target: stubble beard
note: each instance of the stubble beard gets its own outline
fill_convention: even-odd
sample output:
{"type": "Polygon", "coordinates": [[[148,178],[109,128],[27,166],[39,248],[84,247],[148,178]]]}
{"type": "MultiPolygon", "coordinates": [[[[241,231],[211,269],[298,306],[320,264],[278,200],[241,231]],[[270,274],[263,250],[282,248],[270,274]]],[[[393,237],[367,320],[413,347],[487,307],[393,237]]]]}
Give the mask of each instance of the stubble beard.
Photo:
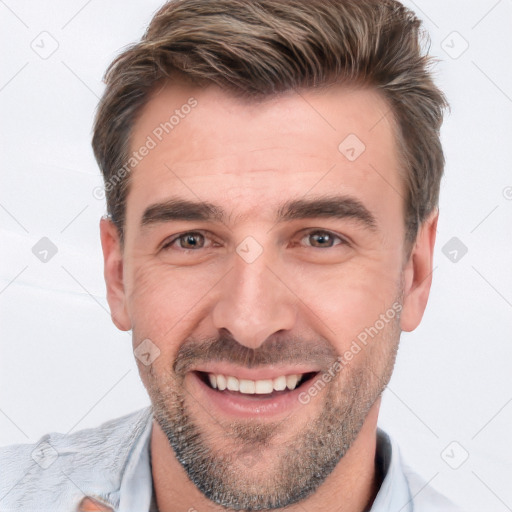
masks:
{"type": "Polygon", "coordinates": [[[151,374],[148,387],[154,415],[188,477],[209,500],[228,509],[254,511],[282,508],[305,499],[317,490],[334,469],[358,436],[369,411],[388,383],[393,370],[400,334],[398,316],[374,339],[365,348],[365,364],[357,364],[358,354],[319,394],[317,399],[323,399],[323,406],[315,419],[305,424],[302,430],[289,436],[290,425],[301,421],[299,416],[296,420],[292,417],[280,422],[272,423],[254,421],[219,423],[201,409],[201,415],[208,417],[208,422],[196,422],[190,408],[196,402],[174,373],[158,376],[151,374]],[[285,442],[278,444],[274,439],[287,433],[285,442]]]}

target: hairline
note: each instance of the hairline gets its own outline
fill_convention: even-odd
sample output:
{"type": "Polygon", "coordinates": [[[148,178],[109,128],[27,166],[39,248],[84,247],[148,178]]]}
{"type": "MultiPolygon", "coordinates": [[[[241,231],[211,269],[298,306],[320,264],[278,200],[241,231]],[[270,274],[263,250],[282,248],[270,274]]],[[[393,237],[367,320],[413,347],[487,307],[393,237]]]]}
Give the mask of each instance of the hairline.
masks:
{"type": "MultiPolygon", "coordinates": [[[[227,95],[248,105],[255,105],[280,98],[287,95],[310,91],[321,93],[335,87],[346,87],[353,90],[368,90],[377,94],[388,108],[378,123],[382,122],[386,117],[391,128],[394,142],[393,148],[395,152],[397,163],[397,171],[403,194],[401,194],[403,211],[404,241],[407,254],[411,250],[419,229],[419,219],[416,219],[415,228],[411,233],[408,222],[408,209],[411,193],[409,187],[410,171],[407,156],[407,146],[404,140],[402,131],[396,116],[396,109],[384,91],[379,87],[355,77],[354,79],[342,78],[338,80],[328,80],[316,86],[307,86],[270,93],[253,94],[234,86],[222,89],[227,95]]],[[[199,80],[176,69],[177,78],[173,80],[169,76],[158,79],[144,96],[144,100],[135,110],[130,120],[129,131],[123,146],[122,162],[126,162],[133,149],[132,140],[134,131],[138,121],[149,104],[158,92],[177,83],[183,84],[202,91],[208,88],[215,87],[222,88],[213,81],[199,80]]],[[[112,219],[117,228],[122,252],[124,249],[124,237],[126,229],[126,215],[128,195],[131,189],[132,171],[128,175],[122,186],[124,194],[122,226],[117,225],[118,219],[112,219]]]]}

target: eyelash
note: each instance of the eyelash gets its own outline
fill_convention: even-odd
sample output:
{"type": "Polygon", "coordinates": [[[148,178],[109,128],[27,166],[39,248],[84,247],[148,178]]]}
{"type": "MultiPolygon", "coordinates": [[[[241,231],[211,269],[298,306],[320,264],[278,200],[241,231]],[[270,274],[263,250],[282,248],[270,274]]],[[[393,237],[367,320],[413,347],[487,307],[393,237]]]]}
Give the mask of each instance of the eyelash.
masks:
{"type": "MultiPolygon", "coordinates": [[[[340,243],[329,247],[320,247],[308,246],[314,249],[333,249],[338,246],[350,246],[350,243],[344,238],[330,231],[321,229],[311,229],[302,236],[301,240],[307,236],[311,236],[315,234],[320,234],[327,235],[335,239],[339,239],[340,243]]],[[[194,235],[194,236],[199,235],[203,236],[206,240],[208,238],[206,232],[198,231],[188,231],[175,236],[170,240],[164,243],[161,248],[162,250],[166,250],[170,248],[174,243],[187,236],[194,235]]],[[[202,247],[198,249],[192,249],[178,248],[178,250],[184,250],[182,251],[190,250],[194,250],[205,249],[202,247]]]]}

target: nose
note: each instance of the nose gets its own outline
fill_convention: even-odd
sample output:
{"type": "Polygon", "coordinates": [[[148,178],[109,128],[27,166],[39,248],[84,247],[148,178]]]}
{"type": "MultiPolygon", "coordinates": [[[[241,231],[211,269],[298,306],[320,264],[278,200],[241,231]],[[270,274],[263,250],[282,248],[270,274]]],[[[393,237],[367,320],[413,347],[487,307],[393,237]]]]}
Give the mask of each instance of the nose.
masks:
{"type": "Polygon", "coordinates": [[[218,330],[226,329],[237,342],[249,348],[255,349],[261,346],[268,337],[280,331],[291,330],[296,323],[296,305],[295,296],[287,286],[276,269],[272,269],[264,252],[254,262],[247,262],[236,254],[234,260],[234,267],[226,276],[221,293],[213,310],[212,317],[214,325],[218,330]]]}

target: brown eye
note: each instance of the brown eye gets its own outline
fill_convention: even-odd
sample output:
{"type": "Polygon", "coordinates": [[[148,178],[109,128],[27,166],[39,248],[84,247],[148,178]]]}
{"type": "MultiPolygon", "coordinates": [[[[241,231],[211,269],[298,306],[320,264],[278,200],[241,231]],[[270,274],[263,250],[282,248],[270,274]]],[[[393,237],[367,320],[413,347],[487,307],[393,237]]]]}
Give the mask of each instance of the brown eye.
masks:
{"type": "Polygon", "coordinates": [[[330,248],[336,245],[342,245],[347,243],[343,239],[338,236],[326,231],[317,230],[309,233],[304,237],[309,240],[308,246],[319,248],[330,248]],[[342,243],[335,244],[335,240],[338,240],[342,243]]]}
{"type": "Polygon", "coordinates": [[[199,249],[204,247],[205,243],[205,237],[201,233],[193,232],[188,232],[190,233],[185,233],[175,238],[164,245],[161,249],[166,249],[174,245],[178,241],[178,248],[185,249],[199,249]]]}
{"type": "Polygon", "coordinates": [[[198,233],[189,233],[179,237],[180,242],[180,246],[185,249],[193,249],[200,248],[204,246],[204,236],[198,233]]]}

